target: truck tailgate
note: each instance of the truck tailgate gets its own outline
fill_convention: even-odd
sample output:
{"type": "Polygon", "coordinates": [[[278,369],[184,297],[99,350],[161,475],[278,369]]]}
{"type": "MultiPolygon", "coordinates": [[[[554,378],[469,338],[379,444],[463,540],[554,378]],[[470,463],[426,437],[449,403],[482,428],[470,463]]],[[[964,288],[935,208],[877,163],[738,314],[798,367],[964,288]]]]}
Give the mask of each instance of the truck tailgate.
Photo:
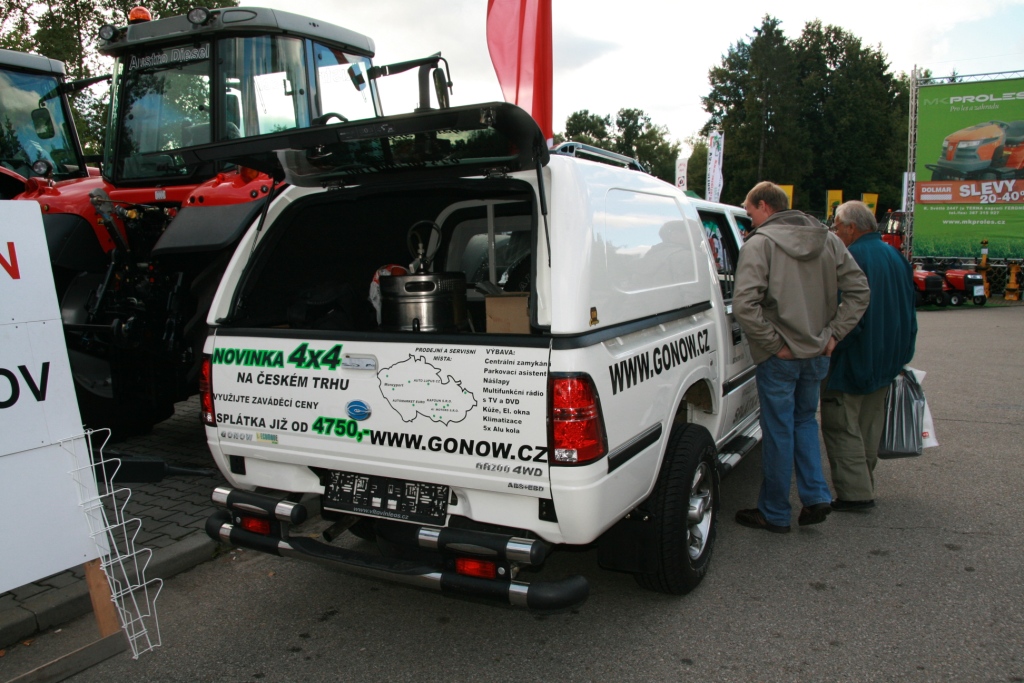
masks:
{"type": "MultiPolygon", "coordinates": [[[[547,411],[549,347],[516,345],[317,340],[279,336],[241,336],[221,331],[212,340],[212,384],[217,424],[216,437],[222,453],[299,466],[536,497],[549,498],[547,411]]],[[[273,481],[252,483],[273,488],[273,481]]]]}

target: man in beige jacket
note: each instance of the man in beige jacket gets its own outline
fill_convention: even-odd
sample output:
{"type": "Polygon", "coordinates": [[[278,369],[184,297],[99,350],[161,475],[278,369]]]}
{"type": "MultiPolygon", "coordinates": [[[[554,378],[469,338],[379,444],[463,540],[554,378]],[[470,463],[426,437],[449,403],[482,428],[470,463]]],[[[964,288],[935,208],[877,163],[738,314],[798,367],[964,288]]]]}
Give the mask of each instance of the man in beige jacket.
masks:
{"type": "Polygon", "coordinates": [[[827,374],[832,349],[855,326],[868,305],[870,293],[866,277],[839,238],[810,216],[789,208],[788,197],[779,186],[763,181],[750,190],[743,205],[754,226],[740,251],[735,280],[734,314],[748,340],[756,369],[762,433],[762,481],[757,508],[737,511],[736,520],[742,525],[781,534],[790,531],[790,488],[795,467],[799,497],[803,505],[798,521],[800,525],[822,523],[830,511],[831,494],[822,469],[816,415],[820,384],[827,374]]]}

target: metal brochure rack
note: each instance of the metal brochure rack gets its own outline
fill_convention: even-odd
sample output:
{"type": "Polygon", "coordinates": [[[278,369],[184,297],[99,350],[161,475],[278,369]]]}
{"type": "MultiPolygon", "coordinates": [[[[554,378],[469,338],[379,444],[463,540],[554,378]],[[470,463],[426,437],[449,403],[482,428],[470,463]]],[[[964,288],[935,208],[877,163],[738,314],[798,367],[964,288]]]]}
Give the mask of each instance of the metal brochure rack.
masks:
{"type": "MultiPolygon", "coordinates": [[[[118,486],[113,482],[121,461],[115,458],[105,459],[102,454],[109,436],[109,429],[85,433],[84,438],[91,464],[74,469],[72,473],[79,490],[80,503],[87,518],[90,534],[96,544],[111,593],[111,600],[116,606],[122,629],[125,633],[134,658],[161,645],[160,632],[155,603],[163,586],[161,578],[146,579],[146,569],[152,557],[152,548],[135,548],[135,539],[141,527],[141,519],[125,517],[125,510],[131,495],[130,489],[118,486]],[[92,438],[98,435],[104,439],[97,458],[93,456],[92,438]],[[93,477],[97,480],[98,495],[92,495],[84,482],[93,477]]],[[[61,442],[61,447],[73,454],[74,445],[80,438],[61,442]]]]}

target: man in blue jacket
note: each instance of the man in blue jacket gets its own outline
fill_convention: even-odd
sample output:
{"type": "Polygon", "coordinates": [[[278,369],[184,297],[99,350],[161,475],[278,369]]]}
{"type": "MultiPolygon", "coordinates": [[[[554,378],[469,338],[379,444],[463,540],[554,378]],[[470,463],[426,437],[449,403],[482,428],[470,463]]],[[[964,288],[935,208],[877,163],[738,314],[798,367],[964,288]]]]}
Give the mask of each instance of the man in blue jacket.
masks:
{"type": "Polygon", "coordinates": [[[875,506],[873,471],[877,462],[877,452],[883,428],[886,392],[891,382],[914,355],[917,330],[912,267],[897,250],[881,240],[874,215],[862,201],[848,201],[835,211],[835,230],[867,277],[871,294],[867,309],[857,326],[837,345],[831,357],[830,369],[821,398],[822,431],[836,495],[831,507],[837,511],[865,510],[875,506]]]}

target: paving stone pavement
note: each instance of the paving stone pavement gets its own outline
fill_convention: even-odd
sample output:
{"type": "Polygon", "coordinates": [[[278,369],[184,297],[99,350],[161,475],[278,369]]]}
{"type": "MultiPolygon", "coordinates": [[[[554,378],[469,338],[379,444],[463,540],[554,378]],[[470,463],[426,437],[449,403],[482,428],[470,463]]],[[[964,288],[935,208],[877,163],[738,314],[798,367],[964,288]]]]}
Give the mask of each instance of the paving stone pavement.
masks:
{"type": "MultiPolygon", "coordinates": [[[[205,440],[205,432],[199,421],[198,396],[176,405],[175,415],[157,426],[148,435],[130,438],[109,446],[126,454],[161,458],[170,467],[208,470],[200,475],[171,472],[155,483],[125,483],[117,486],[132,491],[125,510],[125,518],[139,518],[142,527],[135,539],[135,548],[148,547],[154,551],[145,578],[166,578],[214,557],[220,545],[208,537],[203,529],[206,519],[214,510],[210,497],[211,491],[226,482],[214,465],[205,440]]],[[[92,608],[82,566],[78,566],[4,593],[0,593],[0,649],[34,634],[90,612],[92,608]]]]}

